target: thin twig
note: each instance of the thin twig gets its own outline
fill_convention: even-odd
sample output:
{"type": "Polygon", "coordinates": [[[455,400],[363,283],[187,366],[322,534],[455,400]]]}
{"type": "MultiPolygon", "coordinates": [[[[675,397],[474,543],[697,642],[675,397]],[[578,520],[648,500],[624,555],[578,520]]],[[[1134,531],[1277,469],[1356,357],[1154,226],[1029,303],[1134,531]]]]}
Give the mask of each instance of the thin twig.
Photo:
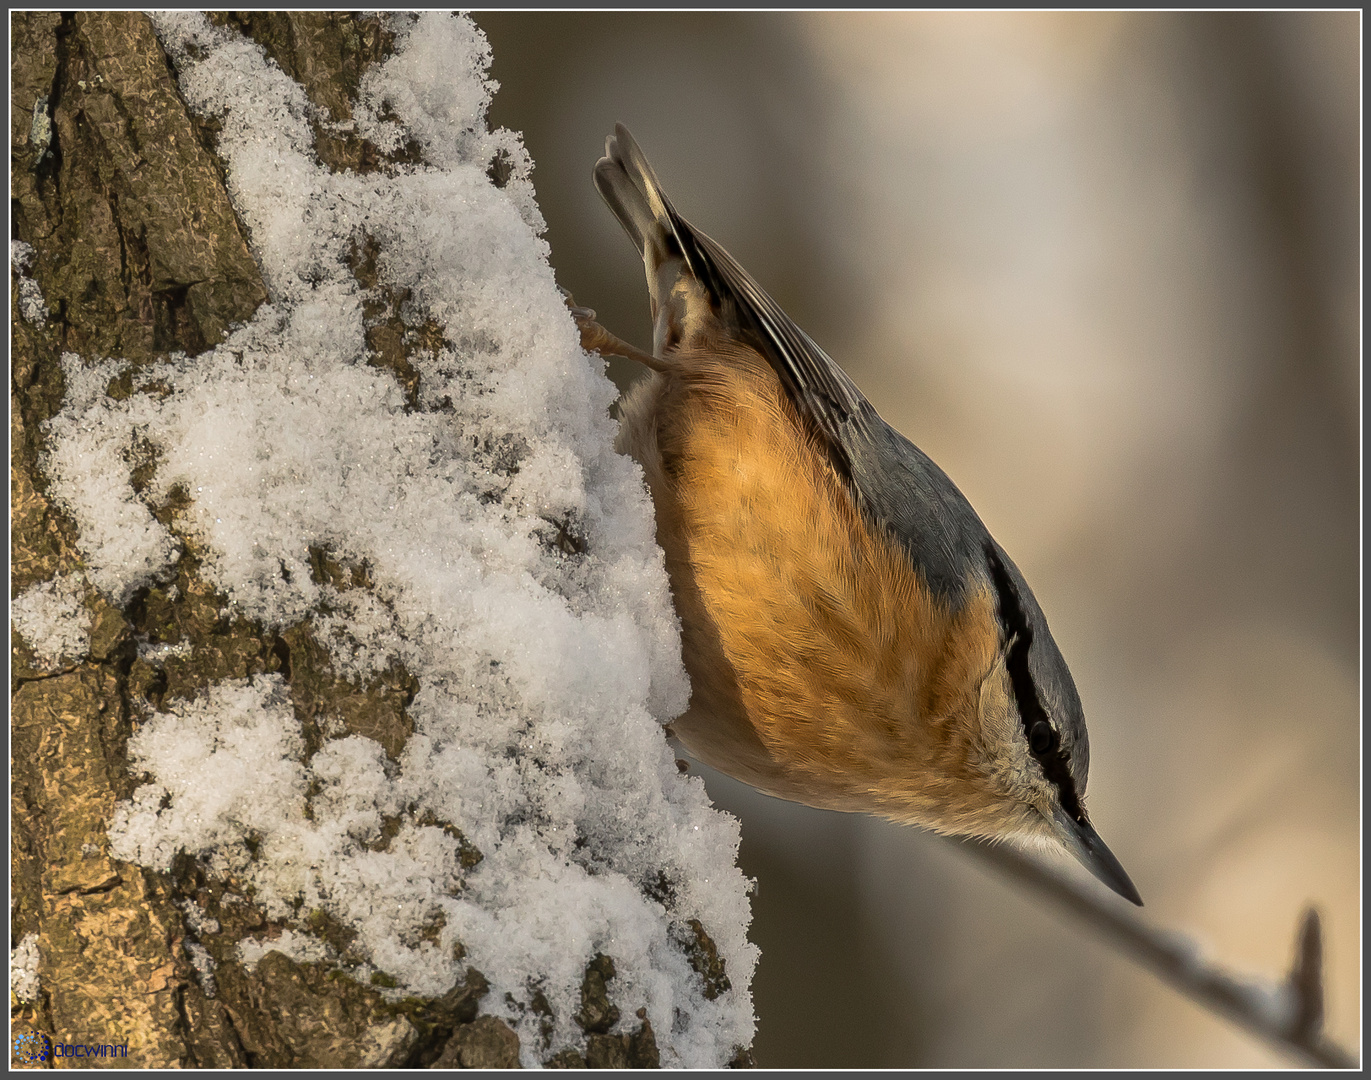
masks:
{"type": "Polygon", "coordinates": [[[1304,913],[1297,936],[1295,961],[1284,986],[1271,986],[1238,978],[1201,958],[1197,945],[1182,936],[1150,927],[1121,903],[1074,882],[1029,855],[1011,847],[964,840],[953,842],[1067,908],[1103,934],[1107,941],[1144,964],[1178,990],[1286,1052],[1318,1067],[1350,1069],[1358,1067],[1355,1057],[1323,1035],[1322,933],[1318,912],[1311,907],[1304,913]]]}

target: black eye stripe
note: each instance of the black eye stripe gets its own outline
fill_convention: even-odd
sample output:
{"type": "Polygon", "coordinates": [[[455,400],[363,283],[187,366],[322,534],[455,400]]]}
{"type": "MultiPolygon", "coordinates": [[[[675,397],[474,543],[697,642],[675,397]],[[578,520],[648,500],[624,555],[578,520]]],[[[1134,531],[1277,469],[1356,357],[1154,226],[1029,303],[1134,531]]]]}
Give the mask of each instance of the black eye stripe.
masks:
{"type": "Polygon", "coordinates": [[[998,615],[1007,648],[1006,663],[1012,690],[1031,752],[1042,767],[1046,778],[1057,787],[1063,809],[1076,821],[1086,823],[1086,818],[1075,789],[1068,755],[1060,748],[1060,740],[1041,703],[1028,664],[1028,660],[1033,634],[1011,580],[994,544],[988,540],[984,548],[998,602],[998,615]],[[1041,729],[1037,725],[1045,725],[1050,735],[1050,743],[1041,729]]]}

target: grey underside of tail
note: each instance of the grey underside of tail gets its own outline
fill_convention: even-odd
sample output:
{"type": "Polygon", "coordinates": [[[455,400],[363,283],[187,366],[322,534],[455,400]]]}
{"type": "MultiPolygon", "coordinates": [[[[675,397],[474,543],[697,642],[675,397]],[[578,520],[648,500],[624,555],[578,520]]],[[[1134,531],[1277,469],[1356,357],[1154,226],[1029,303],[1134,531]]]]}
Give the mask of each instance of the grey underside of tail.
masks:
{"type": "Polygon", "coordinates": [[[595,184],[601,196],[624,228],[641,255],[643,251],[645,234],[654,227],[654,219],[641,192],[634,184],[621,164],[607,156],[598,162],[594,172],[595,184]]]}
{"type": "Polygon", "coordinates": [[[656,244],[656,262],[677,255],[709,293],[721,319],[762,354],[776,373],[792,402],[824,445],[835,470],[842,476],[865,511],[891,531],[934,591],[959,603],[964,591],[969,561],[978,558],[988,534],[976,513],[945,473],[915,446],[884,422],[846,373],[799,327],[726,250],[675,212],[633,136],[620,123],[593,171],[597,189],[641,253],[656,244]]]}

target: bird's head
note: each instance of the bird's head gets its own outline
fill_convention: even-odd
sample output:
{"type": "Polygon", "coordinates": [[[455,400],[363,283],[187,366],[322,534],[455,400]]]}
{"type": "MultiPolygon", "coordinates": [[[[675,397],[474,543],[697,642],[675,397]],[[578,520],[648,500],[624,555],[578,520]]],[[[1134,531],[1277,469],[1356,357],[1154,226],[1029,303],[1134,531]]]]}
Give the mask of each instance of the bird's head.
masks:
{"type": "Polygon", "coordinates": [[[987,575],[993,596],[999,644],[989,671],[981,682],[978,712],[977,766],[995,801],[996,827],[991,836],[1055,841],[1076,857],[1095,877],[1132,903],[1142,904],[1137,889],[1088,820],[1083,803],[1089,764],[1089,747],[1084,715],[1075,684],[1037,603],[1016,567],[991,539],[985,545],[987,575]]]}

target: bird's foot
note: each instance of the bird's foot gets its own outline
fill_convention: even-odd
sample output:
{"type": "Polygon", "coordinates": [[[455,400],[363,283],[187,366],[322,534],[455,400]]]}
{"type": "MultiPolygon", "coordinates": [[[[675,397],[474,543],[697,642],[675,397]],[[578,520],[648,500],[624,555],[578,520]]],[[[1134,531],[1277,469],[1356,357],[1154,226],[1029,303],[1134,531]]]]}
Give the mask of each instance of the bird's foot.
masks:
{"type": "Polygon", "coordinates": [[[582,349],[589,351],[621,356],[643,364],[654,371],[666,371],[668,366],[660,359],[624,341],[604,328],[596,319],[596,314],[593,309],[577,306],[569,293],[563,291],[568,308],[580,331],[582,349]]]}

